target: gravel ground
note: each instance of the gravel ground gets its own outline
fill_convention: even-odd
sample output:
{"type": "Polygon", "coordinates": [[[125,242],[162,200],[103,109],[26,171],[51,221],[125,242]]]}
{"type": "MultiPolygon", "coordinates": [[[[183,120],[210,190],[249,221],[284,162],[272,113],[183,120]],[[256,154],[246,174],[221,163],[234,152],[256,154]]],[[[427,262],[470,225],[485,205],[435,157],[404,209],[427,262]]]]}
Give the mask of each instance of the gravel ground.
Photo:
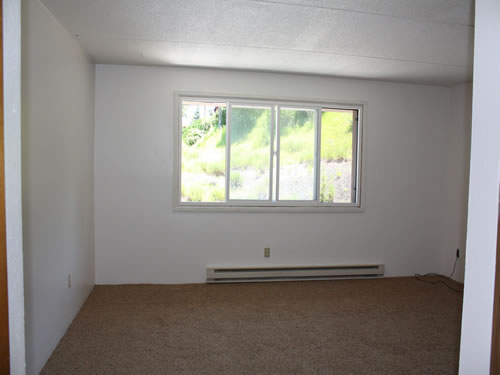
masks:
{"type": "Polygon", "coordinates": [[[327,185],[333,183],[335,188],[334,203],[351,203],[351,184],[352,176],[351,161],[344,161],[338,162],[332,161],[334,162],[321,162],[321,170],[322,174],[326,176],[327,185]]]}
{"type": "MultiPolygon", "coordinates": [[[[313,187],[314,179],[312,166],[305,164],[297,164],[293,165],[285,166],[280,169],[280,198],[285,199],[297,199],[310,200],[313,196],[313,187]]],[[[333,184],[334,188],[334,202],[338,203],[351,202],[351,161],[336,162],[321,162],[321,180],[327,187],[333,184]]]]}
{"type": "MultiPolygon", "coordinates": [[[[314,173],[312,165],[305,163],[303,164],[288,165],[280,168],[280,198],[291,200],[311,200],[313,197],[314,173]]],[[[321,162],[321,182],[326,191],[329,191],[329,187],[333,185],[334,189],[334,203],[347,203],[351,202],[351,181],[352,177],[351,166],[351,161],[321,162]]],[[[268,174],[252,169],[239,170],[240,178],[238,184],[239,188],[233,190],[232,199],[243,199],[246,197],[253,199],[267,199],[268,191],[268,174]]],[[[196,181],[207,183],[213,186],[224,187],[224,176],[214,176],[203,174],[185,174],[184,177],[196,181]]]]}

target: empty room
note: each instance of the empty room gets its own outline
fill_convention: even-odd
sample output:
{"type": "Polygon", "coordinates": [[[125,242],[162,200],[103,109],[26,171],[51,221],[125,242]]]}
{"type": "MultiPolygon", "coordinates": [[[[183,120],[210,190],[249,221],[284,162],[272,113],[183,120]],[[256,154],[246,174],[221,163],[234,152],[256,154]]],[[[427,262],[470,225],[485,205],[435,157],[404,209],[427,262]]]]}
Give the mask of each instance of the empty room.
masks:
{"type": "Polygon", "coordinates": [[[494,110],[498,108],[500,7],[496,0],[378,1],[302,0],[2,0],[4,193],[2,271],[2,373],[31,374],[500,374],[500,329],[497,325],[500,299],[495,284],[498,230],[500,129],[494,110]]]}

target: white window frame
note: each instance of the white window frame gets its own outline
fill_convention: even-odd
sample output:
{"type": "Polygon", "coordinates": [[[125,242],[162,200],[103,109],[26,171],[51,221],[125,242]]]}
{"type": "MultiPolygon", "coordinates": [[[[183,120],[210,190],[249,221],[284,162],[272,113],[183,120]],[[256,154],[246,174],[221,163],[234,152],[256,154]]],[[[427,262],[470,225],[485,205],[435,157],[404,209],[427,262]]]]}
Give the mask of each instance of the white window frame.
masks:
{"type": "Polygon", "coordinates": [[[174,154],[173,161],[173,193],[174,211],[213,212],[235,211],[244,212],[359,212],[364,211],[365,205],[364,189],[362,189],[362,172],[365,162],[363,148],[363,131],[367,108],[367,103],[320,100],[301,100],[285,98],[251,97],[235,95],[183,92],[175,92],[174,97],[174,111],[173,128],[174,132],[173,145],[174,154]],[[181,202],[181,196],[182,126],[182,101],[192,101],[222,103],[226,103],[226,161],[225,202],[181,202]],[[271,146],[269,200],[229,200],[230,166],[230,137],[231,105],[242,105],[271,107],[271,143],[277,138],[277,146],[275,151],[271,146]],[[279,116],[275,115],[283,108],[314,110],[316,119],[315,124],[315,201],[279,200],[279,116]],[[358,115],[357,126],[353,126],[353,156],[357,155],[352,177],[355,201],[351,203],[322,203],[317,200],[319,195],[320,153],[321,131],[321,112],[325,109],[337,109],[356,110],[358,115]],[[273,151],[277,152],[276,167],[277,201],[273,201],[273,151]]]}

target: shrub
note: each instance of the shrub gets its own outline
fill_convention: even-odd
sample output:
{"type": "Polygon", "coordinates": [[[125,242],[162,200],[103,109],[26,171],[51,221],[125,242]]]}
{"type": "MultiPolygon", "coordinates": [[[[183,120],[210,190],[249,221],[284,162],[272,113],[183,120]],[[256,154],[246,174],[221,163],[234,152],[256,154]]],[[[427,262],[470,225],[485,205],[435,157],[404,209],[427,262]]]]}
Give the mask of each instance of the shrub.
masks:
{"type": "Polygon", "coordinates": [[[322,176],[321,180],[320,193],[320,201],[323,202],[328,203],[332,203],[334,202],[335,194],[335,187],[333,183],[328,181],[325,176],[322,176]]]}
{"type": "Polygon", "coordinates": [[[183,185],[181,189],[183,199],[192,202],[209,202],[224,201],[225,197],[225,191],[224,186],[218,186],[212,183],[203,183],[199,184],[195,184],[186,186],[183,185]]]}
{"type": "Polygon", "coordinates": [[[202,202],[203,200],[203,192],[204,188],[201,184],[196,186],[191,186],[188,190],[186,197],[187,197],[189,201],[196,202],[202,202]]]}
{"type": "MultiPolygon", "coordinates": [[[[209,118],[200,118],[195,115],[193,121],[187,126],[182,129],[182,136],[183,140],[188,146],[192,146],[201,140],[214,129],[219,128],[219,117],[218,111],[209,118]]],[[[221,121],[220,126],[225,128],[225,109],[222,109],[223,115],[221,121]]]]}
{"type": "Polygon", "coordinates": [[[210,195],[211,201],[219,201],[217,202],[224,201],[225,199],[225,192],[223,188],[218,188],[220,189],[215,188],[210,191],[210,195]]]}
{"type": "Polygon", "coordinates": [[[183,140],[186,145],[191,146],[195,144],[197,142],[203,137],[205,133],[201,130],[195,127],[187,126],[189,127],[185,127],[182,131],[182,134],[183,140]]]}

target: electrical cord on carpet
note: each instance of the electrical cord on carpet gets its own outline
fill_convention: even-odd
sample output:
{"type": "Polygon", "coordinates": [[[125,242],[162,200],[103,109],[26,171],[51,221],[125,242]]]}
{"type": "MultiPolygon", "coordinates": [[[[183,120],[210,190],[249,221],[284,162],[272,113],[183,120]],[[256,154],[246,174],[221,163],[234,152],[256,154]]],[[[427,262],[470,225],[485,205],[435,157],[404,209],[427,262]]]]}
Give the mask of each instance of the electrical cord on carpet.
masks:
{"type": "Polygon", "coordinates": [[[428,273],[423,275],[419,274],[415,274],[415,278],[419,281],[428,283],[433,284],[443,284],[449,289],[453,291],[458,293],[462,293],[464,291],[463,290],[455,288],[447,283],[445,280],[447,279],[451,279],[455,272],[458,259],[458,255],[457,257],[454,264],[452,273],[448,276],[443,275],[435,273],[428,273]],[[424,278],[430,276],[432,276],[440,278],[437,280],[425,280],[424,278]]]}

